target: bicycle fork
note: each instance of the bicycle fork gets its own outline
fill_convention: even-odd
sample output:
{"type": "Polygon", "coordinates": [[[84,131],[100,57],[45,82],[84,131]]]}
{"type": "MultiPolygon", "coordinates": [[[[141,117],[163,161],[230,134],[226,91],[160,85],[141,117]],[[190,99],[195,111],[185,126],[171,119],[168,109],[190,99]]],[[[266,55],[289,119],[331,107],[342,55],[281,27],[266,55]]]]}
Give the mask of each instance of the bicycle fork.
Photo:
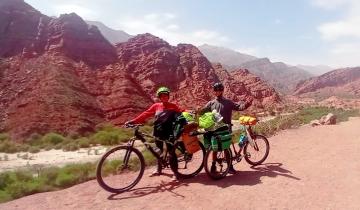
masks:
{"type": "MultiPolygon", "coordinates": [[[[124,167],[127,167],[129,162],[131,153],[131,149],[128,149],[127,149],[124,157],[123,164],[124,167]]],[[[134,144],[135,140],[130,140],[128,143],[127,147],[128,145],[128,148],[130,148],[134,146],[134,144]]]]}
{"type": "Polygon", "coordinates": [[[253,148],[257,151],[259,151],[259,149],[254,139],[253,138],[251,127],[249,130],[247,127],[246,132],[248,139],[248,141],[253,148]]]}

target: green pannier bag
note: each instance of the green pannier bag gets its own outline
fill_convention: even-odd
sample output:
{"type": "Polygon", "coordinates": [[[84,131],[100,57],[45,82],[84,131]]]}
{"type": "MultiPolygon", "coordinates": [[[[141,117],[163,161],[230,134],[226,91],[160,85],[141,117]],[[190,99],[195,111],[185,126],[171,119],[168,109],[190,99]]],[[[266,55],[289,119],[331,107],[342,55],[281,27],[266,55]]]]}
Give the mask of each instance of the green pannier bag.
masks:
{"type": "Polygon", "coordinates": [[[222,130],[224,131],[220,131],[214,132],[214,133],[211,138],[211,149],[214,151],[222,151],[226,149],[229,149],[231,144],[232,138],[232,134],[227,130],[222,130]]]}
{"type": "Polygon", "coordinates": [[[215,125],[214,114],[212,112],[209,112],[205,113],[201,116],[199,118],[199,127],[206,129],[207,129],[215,125]]]}

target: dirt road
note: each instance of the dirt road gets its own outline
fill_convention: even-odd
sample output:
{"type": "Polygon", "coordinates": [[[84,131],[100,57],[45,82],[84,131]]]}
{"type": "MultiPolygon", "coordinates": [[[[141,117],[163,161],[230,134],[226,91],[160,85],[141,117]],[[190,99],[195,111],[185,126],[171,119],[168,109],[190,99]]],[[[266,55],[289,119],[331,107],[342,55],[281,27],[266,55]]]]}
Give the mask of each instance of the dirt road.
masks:
{"type": "Polygon", "coordinates": [[[204,172],[192,179],[181,182],[172,181],[170,170],[165,172],[169,175],[149,178],[148,175],[153,169],[147,169],[145,176],[137,186],[132,191],[117,195],[112,195],[100,188],[95,180],[84,183],[61,191],[37,194],[6,203],[0,205],[0,209],[115,209],[237,209],[360,209],[360,118],[352,118],[350,121],[331,126],[323,126],[314,128],[306,126],[297,129],[284,131],[270,139],[271,148],[269,158],[264,165],[252,168],[243,161],[235,167],[239,172],[219,181],[210,180],[204,172]]]}

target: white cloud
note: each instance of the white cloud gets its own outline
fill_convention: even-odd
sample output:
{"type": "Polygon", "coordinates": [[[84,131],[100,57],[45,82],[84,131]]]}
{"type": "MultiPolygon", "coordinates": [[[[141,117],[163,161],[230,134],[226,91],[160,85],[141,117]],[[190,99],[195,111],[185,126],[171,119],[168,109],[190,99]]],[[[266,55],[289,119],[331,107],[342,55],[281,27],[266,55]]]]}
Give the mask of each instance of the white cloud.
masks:
{"type": "Polygon", "coordinates": [[[331,65],[342,66],[353,66],[360,65],[359,56],[360,58],[360,27],[359,29],[360,21],[360,1],[356,0],[313,0],[313,5],[317,6],[323,9],[328,9],[341,11],[344,15],[339,19],[330,22],[326,22],[322,24],[317,28],[320,33],[323,40],[330,46],[330,50],[328,56],[329,61],[332,62],[331,65]]]}
{"type": "Polygon", "coordinates": [[[314,4],[324,9],[330,8],[338,10],[343,10],[345,14],[341,19],[330,22],[324,23],[318,27],[318,30],[321,34],[323,39],[329,41],[335,41],[342,38],[360,38],[360,30],[358,27],[360,23],[360,1],[356,0],[313,0],[314,4]],[[341,5],[346,7],[338,7],[341,5]]]}
{"type": "Polygon", "coordinates": [[[150,33],[160,37],[164,39],[168,42],[173,45],[180,43],[189,43],[194,45],[209,44],[218,45],[222,45],[227,43],[231,40],[228,37],[216,31],[204,29],[193,31],[181,31],[178,29],[182,28],[176,21],[177,15],[170,13],[151,13],[153,14],[148,14],[142,17],[126,17],[122,19],[119,23],[118,27],[127,32],[131,34],[150,33]]]}
{"type": "Polygon", "coordinates": [[[352,0],[312,0],[311,3],[315,6],[325,9],[337,9],[341,6],[343,6],[356,1],[352,0]]]}
{"type": "Polygon", "coordinates": [[[326,23],[318,27],[318,29],[322,35],[323,39],[329,41],[336,41],[337,39],[344,38],[359,38],[360,40],[360,28],[358,27],[360,24],[360,13],[359,16],[351,16],[343,20],[341,20],[333,22],[326,23]]]}

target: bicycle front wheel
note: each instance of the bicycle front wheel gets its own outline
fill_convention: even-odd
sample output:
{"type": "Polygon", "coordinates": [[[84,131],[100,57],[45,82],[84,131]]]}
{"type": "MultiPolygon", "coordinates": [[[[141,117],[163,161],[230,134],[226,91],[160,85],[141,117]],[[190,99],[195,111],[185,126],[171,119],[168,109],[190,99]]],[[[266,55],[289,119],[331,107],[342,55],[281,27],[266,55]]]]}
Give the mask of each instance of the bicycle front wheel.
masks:
{"type": "Polygon", "coordinates": [[[231,163],[232,165],[231,158],[231,151],[230,149],[226,149],[222,151],[218,151],[208,150],[206,153],[204,163],[205,170],[208,175],[213,179],[216,180],[224,178],[228,173],[229,171],[231,163]]]}
{"type": "Polygon", "coordinates": [[[121,193],[129,190],[135,186],[141,179],[144,173],[145,165],[144,158],[140,151],[130,146],[119,146],[110,150],[103,155],[99,162],[96,170],[96,174],[97,180],[100,186],[104,189],[110,192],[115,193],[121,193]]]}
{"type": "Polygon", "coordinates": [[[183,142],[177,142],[174,146],[175,151],[171,154],[173,155],[175,160],[174,159],[171,163],[171,168],[173,171],[176,177],[181,178],[190,178],[195,176],[203,169],[203,165],[205,154],[205,149],[202,143],[199,141],[200,150],[194,153],[190,153],[186,150],[184,145],[183,142]]]}
{"type": "Polygon", "coordinates": [[[248,141],[246,144],[244,148],[244,157],[246,161],[250,164],[254,166],[262,164],[266,159],[268,157],[269,151],[270,148],[269,143],[266,137],[261,135],[254,135],[254,139],[253,137],[254,143],[255,143],[253,147],[248,141]]]}

